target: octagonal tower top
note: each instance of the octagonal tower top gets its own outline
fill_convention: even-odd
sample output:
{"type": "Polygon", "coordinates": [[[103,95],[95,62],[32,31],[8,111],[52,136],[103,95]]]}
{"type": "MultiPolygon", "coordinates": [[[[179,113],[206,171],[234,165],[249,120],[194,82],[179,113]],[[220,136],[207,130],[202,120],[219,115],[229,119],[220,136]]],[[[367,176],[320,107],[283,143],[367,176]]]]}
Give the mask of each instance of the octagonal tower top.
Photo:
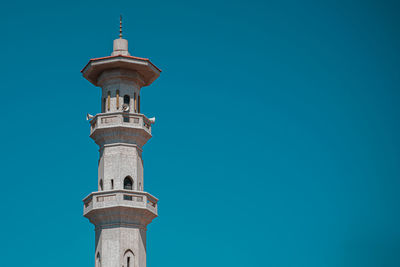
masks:
{"type": "Polygon", "coordinates": [[[120,31],[119,38],[113,41],[113,51],[110,56],[91,59],[81,71],[84,77],[95,86],[101,86],[99,77],[103,74],[104,71],[115,69],[132,71],[139,74],[136,83],[141,87],[150,85],[153,82],[159,77],[161,70],[152,63],[149,59],[131,56],[128,50],[128,40],[122,38],[122,17],[120,17],[120,31]]]}

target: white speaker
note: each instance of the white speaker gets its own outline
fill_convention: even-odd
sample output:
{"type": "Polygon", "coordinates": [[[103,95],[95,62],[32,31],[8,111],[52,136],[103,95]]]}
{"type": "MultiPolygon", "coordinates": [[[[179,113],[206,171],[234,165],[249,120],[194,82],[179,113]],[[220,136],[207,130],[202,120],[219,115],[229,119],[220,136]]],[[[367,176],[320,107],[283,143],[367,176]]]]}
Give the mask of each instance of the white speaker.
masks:
{"type": "Polygon", "coordinates": [[[88,113],[87,112],[86,119],[87,121],[91,120],[94,116],[88,113]]]}

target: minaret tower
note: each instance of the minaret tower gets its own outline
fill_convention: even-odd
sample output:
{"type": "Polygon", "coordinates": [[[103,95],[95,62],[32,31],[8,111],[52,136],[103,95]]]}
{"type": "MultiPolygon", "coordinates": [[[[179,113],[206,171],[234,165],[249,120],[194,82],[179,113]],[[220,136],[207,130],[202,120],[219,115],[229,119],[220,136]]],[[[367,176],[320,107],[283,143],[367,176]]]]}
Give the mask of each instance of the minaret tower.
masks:
{"type": "Polygon", "coordinates": [[[99,147],[98,176],[98,191],[92,193],[84,199],[84,215],[95,227],[95,267],[146,267],[146,227],[157,215],[157,198],[144,191],[142,149],[144,144],[152,137],[150,129],[155,119],[149,119],[144,115],[140,113],[140,91],[142,87],[148,86],[159,77],[161,71],[147,59],[131,56],[128,50],[128,41],[122,38],[122,20],[120,20],[120,32],[119,39],[114,40],[112,56],[91,59],[81,72],[88,81],[102,89],[101,112],[93,117],[89,115],[90,123],[90,136],[99,147]]]}

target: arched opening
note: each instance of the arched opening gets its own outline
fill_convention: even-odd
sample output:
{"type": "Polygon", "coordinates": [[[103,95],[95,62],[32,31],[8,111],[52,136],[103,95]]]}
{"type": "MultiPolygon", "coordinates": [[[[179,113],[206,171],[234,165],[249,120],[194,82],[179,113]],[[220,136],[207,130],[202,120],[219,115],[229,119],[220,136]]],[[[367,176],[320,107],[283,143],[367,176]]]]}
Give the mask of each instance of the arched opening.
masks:
{"type": "Polygon", "coordinates": [[[130,101],[130,96],[129,95],[125,95],[124,98],[124,104],[125,104],[129,105],[130,101]]]}
{"type": "Polygon", "coordinates": [[[129,190],[133,190],[133,181],[131,177],[130,176],[126,176],[128,177],[125,177],[124,182],[124,189],[129,190]]]}
{"type": "Polygon", "coordinates": [[[103,181],[104,180],[100,179],[99,186],[101,191],[103,191],[103,181]]]}
{"type": "Polygon", "coordinates": [[[96,262],[95,266],[97,267],[101,267],[101,262],[100,253],[98,252],[96,256],[96,262]]]}
{"type": "MultiPolygon", "coordinates": [[[[130,109],[130,96],[128,95],[124,95],[123,100],[124,104],[123,105],[123,110],[124,112],[128,112],[130,109]]],[[[124,116],[124,122],[129,122],[129,118],[128,116],[124,116]]]]}
{"type": "Polygon", "coordinates": [[[133,252],[131,250],[127,250],[124,255],[123,263],[123,267],[134,267],[135,265],[135,260],[134,262],[135,258],[133,252]]]}
{"type": "Polygon", "coordinates": [[[106,110],[106,98],[103,98],[102,107],[102,112],[104,113],[106,110]]]}

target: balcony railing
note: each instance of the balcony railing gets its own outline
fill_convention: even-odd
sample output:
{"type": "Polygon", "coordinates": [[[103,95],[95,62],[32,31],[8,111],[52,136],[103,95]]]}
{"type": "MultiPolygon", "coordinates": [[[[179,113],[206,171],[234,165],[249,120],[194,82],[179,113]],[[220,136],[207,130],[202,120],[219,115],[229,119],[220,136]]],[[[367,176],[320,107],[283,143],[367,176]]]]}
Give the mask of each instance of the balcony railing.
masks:
{"type": "Polygon", "coordinates": [[[112,113],[102,113],[98,114],[90,121],[91,127],[91,133],[99,128],[104,128],[116,126],[123,126],[142,129],[146,131],[151,134],[151,124],[149,120],[145,115],[141,114],[136,114],[121,112],[114,112],[112,113]]]}
{"type": "Polygon", "coordinates": [[[157,215],[157,205],[158,199],[146,192],[129,190],[111,190],[109,191],[101,191],[92,193],[83,200],[84,204],[84,214],[85,214],[94,209],[98,209],[117,206],[126,206],[136,208],[148,209],[157,215]]]}

